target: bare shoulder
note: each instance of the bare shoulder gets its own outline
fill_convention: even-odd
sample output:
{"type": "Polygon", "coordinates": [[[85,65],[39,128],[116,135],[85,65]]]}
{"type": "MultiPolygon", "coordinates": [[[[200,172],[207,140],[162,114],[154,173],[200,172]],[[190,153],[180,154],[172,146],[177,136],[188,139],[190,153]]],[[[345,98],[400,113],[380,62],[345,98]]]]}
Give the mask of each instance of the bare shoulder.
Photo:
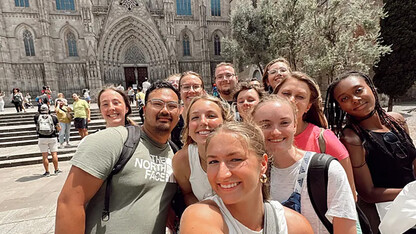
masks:
{"type": "Polygon", "coordinates": [[[182,216],[180,226],[180,233],[227,233],[228,229],[219,208],[214,201],[207,200],[202,202],[196,203],[187,207],[182,216]]]}
{"type": "Polygon", "coordinates": [[[172,163],[174,170],[178,172],[183,170],[188,171],[190,170],[189,167],[188,147],[189,146],[185,146],[185,147],[178,151],[174,156],[172,160],[172,163]]]}
{"type": "Polygon", "coordinates": [[[344,128],[342,132],[341,141],[341,142],[345,144],[346,143],[350,145],[353,145],[358,146],[362,145],[362,141],[357,133],[353,130],[349,128],[344,128]]]}
{"type": "Polygon", "coordinates": [[[288,229],[288,233],[295,234],[299,233],[300,234],[313,234],[313,230],[310,224],[306,218],[302,215],[297,212],[296,212],[289,208],[285,207],[284,206],[284,211],[287,225],[288,229]]]}
{"type": "Polygon", "coordinates": [[[387,114],[392,117],[396,120],[400,122],[403,121],[405,121],[405,119],[402,114],[395,112],[388,112],[387,114]]]}

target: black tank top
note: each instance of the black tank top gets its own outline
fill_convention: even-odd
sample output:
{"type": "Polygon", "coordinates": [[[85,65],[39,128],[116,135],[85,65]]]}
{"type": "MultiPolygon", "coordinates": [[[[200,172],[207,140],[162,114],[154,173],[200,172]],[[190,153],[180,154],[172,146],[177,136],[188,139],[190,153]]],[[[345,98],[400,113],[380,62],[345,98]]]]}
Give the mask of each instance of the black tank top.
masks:
{"type": "Polygon", "coordinates": [[[364,139],[363,145],[364,145],[366,152],[366,161],[375,187],[390,188],[402,188],[407,184],[415,180],[415,177],[413,173],[413,162],[416,157],[416,149],[408,135],[406,134],[405,142],[402,142],[398,136],[397,138],[397,133],[389,132],[396,134],[397,142],[393,144],[387,142],[383,139],[385,132],[380,132],[366,131],[378,144],[368,139],[364,139]],[[383,148],[388,150],[389,154],[386,154],[383,148]]]}

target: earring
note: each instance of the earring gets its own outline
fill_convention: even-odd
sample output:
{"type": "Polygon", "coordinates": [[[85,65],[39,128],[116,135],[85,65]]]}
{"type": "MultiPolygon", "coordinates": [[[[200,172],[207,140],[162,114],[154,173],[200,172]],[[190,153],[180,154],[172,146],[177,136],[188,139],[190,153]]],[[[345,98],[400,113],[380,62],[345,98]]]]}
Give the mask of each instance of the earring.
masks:
{"type": "Polygon", "coordinates": [[[260,182],[264,184],[265,183],[269,180],[268,179],[266,175],[267,174],[262,173],[264,174],[261,175],[260,182]]]}

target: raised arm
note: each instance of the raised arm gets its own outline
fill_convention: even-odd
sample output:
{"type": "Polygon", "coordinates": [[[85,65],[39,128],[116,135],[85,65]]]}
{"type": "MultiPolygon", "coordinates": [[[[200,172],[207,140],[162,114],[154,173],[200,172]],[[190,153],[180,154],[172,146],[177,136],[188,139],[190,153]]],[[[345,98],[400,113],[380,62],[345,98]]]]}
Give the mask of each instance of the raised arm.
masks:
{"type": "Polygon", "coordinates": [[[190,170],[188,152],[188,146],[185,146],[185,147],[177,152],[173,158],[172,163],[174,175],[181,189],[182,193],[184,197],[185,204],[188,206],[190,205],[198,202],[198,200],[194,194],[193,194],[191,185],[189,181],[190,175],[190,170]]]}
{"type": "Polygon", "coordinates": [[[103,180],[97,178],[75,166],[72,166],[66,181],[58,198],[55,228],[55,233],[59,234],[66,233],[85,233],[85,206],[101,187],[103,180]]]}
{"type": "Polygon", "coordinates": [[[293,234],[313,234],[313,230],[310,224],[306,218],[302,215],[297,212],[296,212],[289,208],[285,207],[284,208],[285,216],[288,229],[288,233],[293,234]]]}
{"type": "Polygon", "coordinates": [[[180,226],[180,234],[190,234],[199,233],[203,234],[205,233],[209,234],[224,233],[228,233],[228,228],[225,222],[219,209],[216,205],[203,203],[197,203],[188,207],[184,212],[181,219],[180,226]]]}
{"type": "Polygon", "coordinates": [[[341,138],[341,142],[344,144],[348,151],[351,159],[351,163],[353,168],[354,177],[356,188],[360,196],[366,201],[370,203],[375,203],[379,202],[392,201],[400,193],[401,189],[391,188],[386,188],[374,187],[370,172],[365,160],[365,150],[362,144],[361,140],[358,136],[353,130],[349,129],[345,129],[343,132],[344,136],[341,138]]]}

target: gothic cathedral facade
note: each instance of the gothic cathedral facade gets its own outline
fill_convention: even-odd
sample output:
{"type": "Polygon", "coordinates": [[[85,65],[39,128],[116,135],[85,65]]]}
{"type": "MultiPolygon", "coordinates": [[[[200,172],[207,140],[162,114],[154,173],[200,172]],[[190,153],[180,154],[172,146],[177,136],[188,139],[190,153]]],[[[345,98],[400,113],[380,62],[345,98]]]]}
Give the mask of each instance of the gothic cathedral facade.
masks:
{"type": "Polygon", "coordinates": [[[83,89],[98,90],[103,86],[109,84],[121,84],[126,87],[143,82],[146,76],[151,81],[164,79],[171,74],[191,70],[197,72],[203,76],[205,84],[210,87],[216,64],[224,60],[221,54],[221,41],[229,35],[230,1],[226,0],[1,0],[0,8],[0,89],[7,93],[16,87],[35,96],[39,93],[42,86],[47,85],[54,91],[64,93],[67,98],[74,92],[79,93],[83,89]]]}

